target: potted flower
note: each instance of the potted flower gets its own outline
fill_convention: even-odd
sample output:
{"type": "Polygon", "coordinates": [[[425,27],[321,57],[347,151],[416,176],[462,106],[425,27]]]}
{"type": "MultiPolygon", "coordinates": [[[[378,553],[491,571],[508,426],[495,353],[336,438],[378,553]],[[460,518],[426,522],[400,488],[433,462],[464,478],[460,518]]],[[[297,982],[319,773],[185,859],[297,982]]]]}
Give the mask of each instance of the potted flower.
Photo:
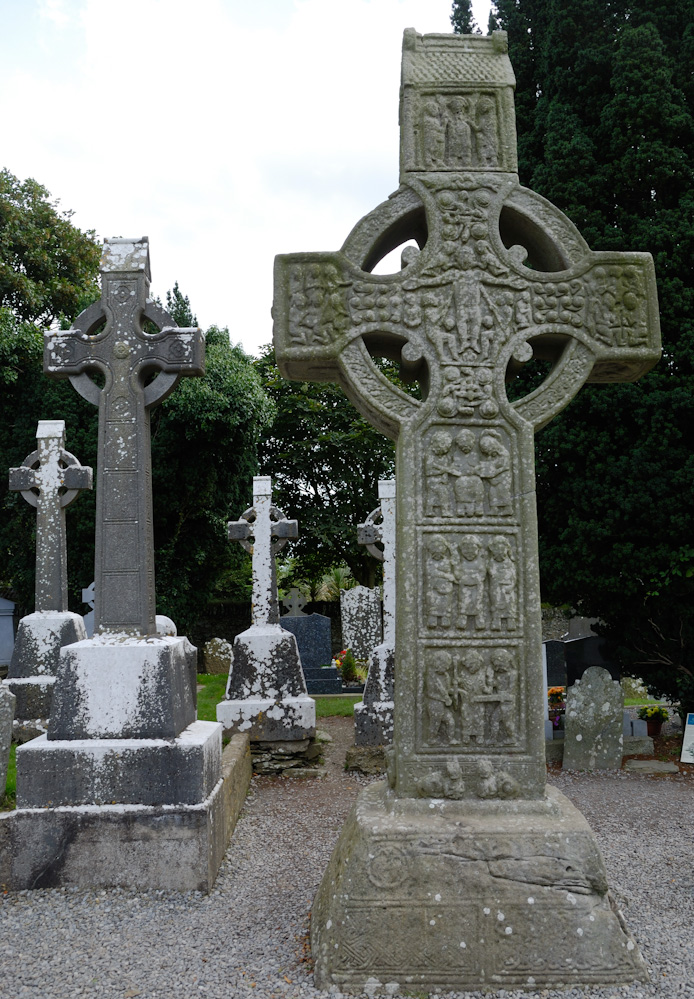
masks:
{"type": "Polygon", "coordinates": [[[648,735],[652,737],[656,737],[660,735],[662,724],[669,719],[669,713],[667,709],[660,705],[649,705],[639,708],[638,715],[639,719],[646,720],[648,735]]]}

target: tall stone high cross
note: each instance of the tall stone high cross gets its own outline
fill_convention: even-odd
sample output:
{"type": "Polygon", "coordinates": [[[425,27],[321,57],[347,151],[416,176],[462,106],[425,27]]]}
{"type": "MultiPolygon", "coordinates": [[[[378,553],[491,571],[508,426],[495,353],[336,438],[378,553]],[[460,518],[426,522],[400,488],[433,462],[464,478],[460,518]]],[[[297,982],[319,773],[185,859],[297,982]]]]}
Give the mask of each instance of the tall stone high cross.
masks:
{"type": "Polygon", "coordinates": [[[148,240],[144,239],[105,239],[101,264],[102,298],[80,314],[70,330],[46,333],[43,368],[50,377],[69,378],[77,392],[99,408],[95,574],[95,634],[101,631],[155,634],[155,603],[150,441],[150,409],[169,395],[183,375],[201,375],[204,371],[204,337],[200,329],[182,329],[148,297],[150,274],[148,240]],[[142,326],[147,319],[159,329],[156,333],[147,333],[142,326]],[[96,372],[103,380],[103,387],[92,377],[96,372]]]}
{"type": "Polygon", "coordinates": [[[68,608],[65,508],[77,499],[82,489],[92,489],[92,469],[80,465],[78,459],[64,448],[65,421],[39,421],[36,436],[39,447],[28,456],[20,466],[9,470],[9,489],[19,491],[28,502],[36,508],[36,551],[35,612],[67,612],[68,608]]]}
{"type": "Polygon", "coordinates": [[[252,554],[252,625],[278,624],[279,618],[275,557],[288,540],[298,538],[298,524],[296,520],[288,520],[280,510],[272,505],[272,485],[270,476],[256,476],[253,480],[253,506],[244,512],[238,521],[228,522],[228,534],[230,539],[239,541],[246,550],[252,554]],[[253,544],[248,539],[253,536],[253,544]]]}
{"type": "MultiPolygon", "coordinates": [[[[461,829],[446,847],[426,826],[418,798],[461,804],[461,823],[478,811],[485,863],[502,856],[504,836],[484,824],[490,800],[515,797],[514,807],[530,814],[557,797],[545,788],[540,606],[533,435],[567,405],[584,383],[635,380],[651,368],[661,353],[653,260],[645,253],[592,252],[572,223],[550,203],[518,183],[513,92],[515,81],[503,31],[484,37],[417,34],[409,28],[404,35],[400,108],[400,188],[357,224],[339,251],[279,256],[275,265],[274,337],[278,366],[286,378],[338,381],[359,411],[397,442],[397,575],[395,729],[389,776],[403,825],[386,825],[390,799],[375,785],[362,792],[363,805],[338,847],[314,907],[313,940],[318,982],[363,984],[364,975],[395,977],[389,936],[401,940],[402,969],[412,982],[463,983],[526,981],[527,966],[544,969],[536,981],[594,980],[581,952],[601,925],[602,980],[617,980],[638,973],[599,890],[601,919],[584,926],[543,899],[543,918],[551,931],[538,943],[538,907],[504,938],[481,929],[501,889],[492,875],[457,897],[454,917],[429,912],[426,892],[451,899],[445,859],[468,849],[461,829]],[[532,356],[552,364],[543,384],[523,398],[510,403],[505,385],[532,356]],[[420,382],[421,400],[402,391],[373,363],[372,355],[399,361],[402,377],[420,382]],[[410,239],[400,271],[386,276],[370,273],[382,256],[410,239]],[[382,820],[380,860],[359,868],[360,842],[374,853],[369,828],[382,820]],[[404,815],[440,865],[440,878],[407,840],[404,815]],[[399,911],[397,880],[410,883],[409,904],[399,911]],[[352,882],[345,894],[328,887],[329,878],[352,882]],[[391,899],[393,908],[370,911],[371,899],[391,899]],[[359,939],[370,951],[359,965],[359,939]]],[[[506,843],[513,859],[524,849],[543,854],[549,841],[537,823],[520,846],[506,843]]],[[[566,817],[570,807],[564,798],[553,806],[566,817]]]]}

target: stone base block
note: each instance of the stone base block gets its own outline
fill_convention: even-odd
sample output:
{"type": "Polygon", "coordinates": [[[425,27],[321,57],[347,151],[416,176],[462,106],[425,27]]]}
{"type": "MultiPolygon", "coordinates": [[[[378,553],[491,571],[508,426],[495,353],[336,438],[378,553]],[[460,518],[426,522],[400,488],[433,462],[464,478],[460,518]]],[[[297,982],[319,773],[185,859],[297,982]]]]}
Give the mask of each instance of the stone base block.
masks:
{"type": "Polygon", "coordinates": [[[336,667],[326,667],[313,669],[304,667],[303,669],[307,692],[310,694],[340,694],[343,690],[343,685],[339,672],[336,667]]]}
{"type": "Polygon", "coordinates": [[[280,742],[251,742],[251,753],[254,772],[260,774],[281,775],[285,776],[297,769],[304,769],[308,767],[313,767],[322,762],[322,744],[315,738],[301,740],[280,742]]]}
{"type": "Polygon", "coordinates": [[[20,620],[8,674],[8,679],[24,678],[38,676],[57,676],[61,648],[87,638],[83,617],[70,612],[50,612],[37,612],[26,616],[20,620]]]}
{"type": "Polygon", "coordinates": [[[2,682],[16,697],[16,705],[15,717],[18,722],[31,721],[38,719],[46,719],[50,716],[55,676],[33,677],[9,679],[2,682]]]}
{"type": "MultiPolygon", "coordinates": [[[[624,756],[637,755],[654,755],[654,750],[653,738],[649,737],[630,737],[624,737],[623,752],[624,756]]],[[[564,755],[564,733],[555,731],[553,741],[545,741],[545,754],[547,762],[557,762],[562,763],[564,755]]]]}
{"type": "Polygon", "coordinates": [[[206,800],[194,805],[143,806],[139,805],[89,806],[42,809],[21,809],[0,814],[0,881],[12,890],[69,886],[92,887],[114,887],[210,892],[246,795],[251,776],[248,736],[234,736],[222,757],[222,777],[206,800]]]}
{"type": "Polygon", "coordinates": [[[385,774],[387,770],[387,763],[385,750],[382,745],[355,745],[347,749],[345,760],[345,770],[354,771],[368,775],[385,774]]]}
{"type": "Polygon", "coordinates": [[[584,818],[564,796],[550,787],[542,800],[509,802],[396,798],[383,781],[363,789],[344,827],[313,904],[311,938],[316,987],[358,993],[387,986],[394,991],[438,991],[529,988],[622,983],[647,979],[644,961],[608,893],[605,868],[592,833],[584,818]]]}
{"type": "Polygon", "coordinates": [[[286,742],[311,738],[315,735],[315,702],[308,694],[295,697],[287,697],[277,701],[269,699],[226,700],[217,704],[217,720],[223,725],[225,733],[234,732],[246,732],[252,741],[286,742]]]}
{"type": "Polygon", "coordinates": [[[393,715],[394,705],[393,701],[375,702],[368,706],[364,701],[354,704],[355,740],[355,746],[383,746],[392,744],[393,738],[393,715]]]}
{"type": "Polygon", "coordinates": [[[184,637],[156,637],[140,638],[105,634],[67,646],[61,652],[59,669],[48,732],[48,740],[174,739],[196,720],[196,691],[193,671],[196,651],[184,637]]]}
{"type": "Polygon", "coordinates": [[[114,804],[195,804],[209,797],[220,776],[222,729],[218,723],[194,722],[174,740],[132,739],[50,741],[43,735],[17,748],[17,805],[21,808],[114,804]]]}

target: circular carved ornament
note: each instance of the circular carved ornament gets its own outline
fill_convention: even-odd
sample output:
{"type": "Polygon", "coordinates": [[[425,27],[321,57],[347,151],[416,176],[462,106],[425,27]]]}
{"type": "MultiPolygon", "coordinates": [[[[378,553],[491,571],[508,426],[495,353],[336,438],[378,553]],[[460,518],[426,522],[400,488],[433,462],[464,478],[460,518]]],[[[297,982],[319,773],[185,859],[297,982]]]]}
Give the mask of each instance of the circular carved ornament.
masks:
{"type": "Polygon", "coordinates": [[[124,359],[128,357],[131,351],[131,349],[128,343],[124,341],[117,341],[114,346],[114,356],[118,359],[124,359]]]}
{"type": "Polygon", "coordinates": [[[405,851],[395,845],[383,845],[369,861],[367,873],[370,880],[376,887],[387,889],[394,889],[402,886],[408,879],[408,859],[405,851]]]}

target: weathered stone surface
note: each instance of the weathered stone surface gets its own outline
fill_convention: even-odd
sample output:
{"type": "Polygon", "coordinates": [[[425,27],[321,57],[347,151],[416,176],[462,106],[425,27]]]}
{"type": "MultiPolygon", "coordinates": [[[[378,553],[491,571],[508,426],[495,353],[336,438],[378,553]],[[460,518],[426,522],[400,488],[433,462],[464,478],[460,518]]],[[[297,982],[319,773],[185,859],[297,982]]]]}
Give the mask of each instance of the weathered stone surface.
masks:
{"type": "Polygon", "coordinates": [[[449,990],[455,982],[455,989],[545,987],[556,984],[625,982],[645,975],[645,965],[609,898],[604,865],[587,822],[563,795],[550,788],[544,800],[513,803],[399,799],[381,781],[363,790],[347,822],[321,884],[312,913],[312,942],[317,988],[326,989],[335,984],[343,991],[361,991],[368,977],[382,983],[397,982],[400,990],[449,990]]]}
{"type": "Polygon", "coordinates": [[[45,335],[44,372],[54,378],[70,378],[76,391],[99,408],[94,629],[149,635],[156,634],[150,436],[150,409],[169,396],[182,376],[204,374],[204,336],[200,329],[181,329],[149,296],[150,272],[148,239],[105,239],[101,264],[102,298],[80,314],[68,331],[51,331],[45,335]],[[146,318],[160,330],[155,334],[144,333],[142,324],[146,318]],[[106,377],[101,389],[90,375],[96,370],[106,377]],[[155,370],[159,376],[144,384],[155,370]]]}
{"type": "Polygon", "coordinates": [[[357,225],[337,253],[281,255],[275,263],[274,337],[277,362],[284,377],[338,381],[363,415],[398,442],[395,728],[389,771],[394,804],[367,788],[338,846],[313,908],[312,943],[319,985],[362,989],[371,978],[391,981],[412,971],[411,981],[455,989],[491,985],[546,983],[632,980],[644,968],[604,894],[604,879],[583,876],[599,856],[588,828],[562,844],[573,820],[545,791],[541,622],[534,470],[534,434],[563,409],[586,381],[634,380],[651,368],[661,353],[653,260],[645,253],[593,253],[563,213],[518,184],[512,71],[504,35],[421,36],[409,28],[404,36],[401,99],[401,187],[357,225]],[[544,382],[527,396],[510,403],[504,386],[534,355],[551,363],[544,382]],[[403,376],[421,381],[422,400],[400,391],[373,362],[373,355],[399,361],[403,376]],[[372,272],[385,253],[410,239],[400,273],[385,277],[372,272]],[[443,838],[429,837],[418,818],[435,814],[447,807],[458,821],[438,828],[443,838]],[[519,859],[534,893],[539,880],[543,905],[536,908],[518,889],[519,859]],[[567,866],[575,867],[584,893],[569,899],[564,890],[567,866]],[[417,853],[404,830],[412,814],[413,835],[431,848],[417,853]],[[370,852],[379,857],[385,872],[369,880],[370,852]],[[546,822],[535,824],[533,809],[545,810],[546,822]],[[493,859],[495,873],[487,878],[484,865],[493,859]],[[499,855],[500,830],[510,833],[499,855]],[[456,862],[458,835],[465,860],[456,862]],[[556,842],[556,864],[546,852],[556,842]]]}
{"type": "Polygon", "coordinates": [[[206,673],[218,675],[229,674],[232,660],[232,644],[225,639],[217,638],[213,638],[204,645],[202,650],[204,669],[206,673]]]}
{"type": "Polygon", "coordinates": [[[59,668],[61,648],[87,638],[82,616],[70,612],[44,611],[25,616],[20,622],[7,678],[4,682],[17,698],[16,719],[23,721],[48,718],[51,712],[53,688],[59,668]]]}
{"type": "Polygon", "coordinates": [[[308,696],[295,636],[280,626],[276,579],[275,556],[289,538],[297,536],[297,521],[288,521],[272,503],[271,478],[262,476],[253,479],[253,506],[247,510],[239,521],[229,522],[229,536],[253,554],[253,598],[251,627],[234,638],[231,664],[225,699],[217,705],[217,718],[227,732],[247,732],[252,740],[296,740],[313,736],[315,729],[315,702],[308,696]],[[253,536],[253,546],[248,539],[253,536]]]}
{"type": "Polygon", "coordinates": [[[366,744],[362,745],[355,745],[348,748],[345,759],[345,770],[354,771],[369,775],[385,774],[387,766],[386,753],[383,745],[373,744],[374,745],[366,744]]]}
{"type": "Polygon", "coordinates": [[[192,648],[185,638],[158,637],[136,638],[126,634],[120,636],[106,633],[75,643],[62,650],[48,733],[48,740],[131,739],[174,739],[196,719],[195,691],[191,687],[189,652],[192,648]]]}
{"type": "Polygon", "coordinates": [[[565,746],[563,767],[572,770],[612,769],[621,767],[624,750],[624,742],[622,721],[623,711],[623,695],[618,681],[612,679],[609,673],[601,667],[594,666],[587,669],[580,680],[567,689],[567,705],[565,715],[565,746]]]}
{"type": "Polygon", "coordinates": [[[6,687],[0,685],[0,803],[4,797],[6,784],[10,750],[12,740],[14,716],[16,701],[14,694],[6,687]]]}
{"type": "Polygon", "coordinates": [[[0,881],[13,890],[67,886],[119,886],[145,890],[156,889],[210,892],[245,798],[252,775],[248,737],[236,734],[225,749],[222,758],[222,776],[207,799],[194,805],[145,806],[141,805],[89,806],[70,808],[22,809],[0,814],[0,881]]]}
{"type": "Polygon", "coordinates": [[[380,480],[378,484],[380,506],[358,530],[358,541],[367,545],[369,551],[383,562],[383,642],[375,647],[370,658],[369,668],[362,701],[354,706],[355,728],[355,745],[360,746],[390,745],[393,737],[395,637],[395,598],[396,482],[392,480],[380,480]],[[383,543],[383,551],[377,547],[376,542],[383,543]]]}
{"type": "MultiPolygon", "coordinates": [[[[642,737],[624,736],[623,756],[638,755],[653,755],[654,751],[654,746],[653,739],[649,737],[642,737]]],[[[565,741],[563,731],[558,738],[555,730],[555,738],[545,741],[545,751],[547,763],[554,762],[563,763],[565,741]]]]}
{"type": "Polygon", "coordinates": [[[357,586],[350,589],[340,591],[341,624],[343,648],[352,650],[357,658],[368,659],[374,648],[382,642],[381,598],[378,591],[364,586],[357,586]]]}
{"type": "Polygon", "coordinates": [[[211,794],[219,778],[221,768],[222,728],[218,723],[195,721],[175,739],[92,739],[82,743],[74,740],[48,741],[45,735],[17,748],[17,768],[18,782],[17,807],[22,808],[115,804],[197,804],[211,794]]]}
{"type": "Polygon", "coordinates": [[[663,773],[679,773],[679,768],[676,763],[654,760],[627,760],[625,764],[625,770],[632,772],[648,773],[652,774],[663,773]]]}

